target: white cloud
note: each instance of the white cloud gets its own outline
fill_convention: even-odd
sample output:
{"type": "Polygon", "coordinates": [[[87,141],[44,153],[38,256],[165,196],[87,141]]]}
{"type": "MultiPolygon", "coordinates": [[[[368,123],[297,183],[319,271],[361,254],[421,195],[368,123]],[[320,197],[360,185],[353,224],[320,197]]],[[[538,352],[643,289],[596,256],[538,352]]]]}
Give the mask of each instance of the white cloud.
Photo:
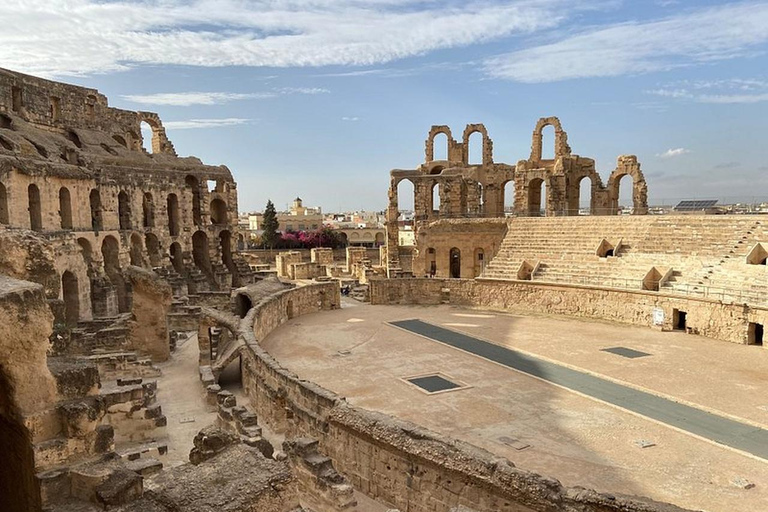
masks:
{"type": "Polygon", "coordinates": [[[487,59],[484,64],[486,72],[492,77],[531,83],[556,81],[577,78],[627,75],[660,71],[752,54],[768,42],[768,2],[760,1],[731,4],[713,8],[694,10],[660,20],[647,22],[628,22],[584,32],[553,43],[513,52],[487,59]]]}
{"type": "Polygon", "coordinates": [[[285,67],[335,65],[371,65],[423,54],[432,51],[486,42],[517,34],[526,34],[558,26],[579,9],[605,3],[607,0],[523,0],[512,3],[495,4],[485,1],[456,0],[411,2],[406,0],[189,0],[138,1],[120,0],[107,2],[96,0],[4,0],[0,5],[3,29],[0,33],[0,61],[5,67],[42,76],[80,75],[121,70],[137,65],[250,66],[285,67]]]}
{"type": "Polygon", "coordinates": [[[179,93],[160,93],[144,95],[124,95],[122,98],[135,103],[153,105],[187,106],[194,105],[215,105],[237,100],[258,98],[259,99],[275,97],[275,93],[244,94],[236,93],[209,92],[183,92],[179,93]]]}
{"type": "Polygon", "coordinates": [[[253,121],[251,119],[235,118],[222,118],[220,119],[194,119],[175,121],[169,121],[162,123],[166,129],[192,129],[215,128],[247,124],[253,121]]]}
{"type": "Polygon", "coordinates": [[[701,103],[722,104],[748,104],[764,102],[768,101],[768,81],[760,79],[747,79],[733,78],[731,79],[700,81],[682,81],[670,83],[659,88],[646,91],[645,93],[668,98],[688,100],[701,103]]]}
{"type": "Polygon", "coordinates": [[[673,158],[687,154],[692,152],[688,149],[682,148],[676,148],[674,149],[669,149],[662,153],[655,155],[660,158],[667,159],[673,158]]]}
{"type": "Polygon", "coordinates": [[[342,121],[353,122],[359,121],[361,119],[358,117],[346,117],[346,116],[341,118],[342,121]]]}
{"type": "Polygon", "coordinates": [[[144,95],[124,95],[122,98],[135,103],[153,105],[187,106],[196,105],[216,105],[238,100],[251,99],[267,99],[289,94],[305,94],[310,95],[330,93],[330,90],[321,88],[279,88],[271,91],[254,93],[199,92],[160,93],[144,95]]]}

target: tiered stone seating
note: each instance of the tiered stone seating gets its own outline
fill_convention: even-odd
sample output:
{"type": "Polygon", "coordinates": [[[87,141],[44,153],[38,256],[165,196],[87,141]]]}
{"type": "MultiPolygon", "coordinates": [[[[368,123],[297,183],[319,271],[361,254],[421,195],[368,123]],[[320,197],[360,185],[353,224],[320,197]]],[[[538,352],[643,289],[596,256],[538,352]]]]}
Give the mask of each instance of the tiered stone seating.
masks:
{"type": "MultiPolygon", "coordinates": [[[[482,277],[496,279],[518,279],[518,271],[523,261],[537,266],[530,279],[537,281],[641,289],[646,275],[654,266],[661,275],[668,273],[669,281],[662,283],[662,290],[673,293],[712,295],[716,288],[729,290],[726,296],[755,297],[768,291],[768,272],[765,266],[746,265],[746,255],[757,242],[768,242],[768,229],[762,230],[763,218],[758,216],[671,216],[615,217],[516,218],[509,221],[507,233],[496,256],[489,264],[482,277]],[[614,257],[601,258],[596,253],[603,239],[616,247],[614,257]]],[[[724,295],[719,289],[717,295],[724,295]]]]}

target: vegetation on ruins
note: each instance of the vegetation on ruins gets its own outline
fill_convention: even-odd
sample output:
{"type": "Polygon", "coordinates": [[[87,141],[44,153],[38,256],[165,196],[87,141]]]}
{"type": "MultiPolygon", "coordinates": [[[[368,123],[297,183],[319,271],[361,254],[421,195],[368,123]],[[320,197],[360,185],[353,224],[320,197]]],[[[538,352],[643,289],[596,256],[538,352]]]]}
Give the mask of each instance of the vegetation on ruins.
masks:
{"type": "Polygon", "coordinates": [[[263,232],[261,236],[264,247],[272,249],[277,245],[280,238],[278,231],[279,224],[275,207],[271,200],[268,200],[263,216],[263,232]]]}
{"type": "Polygon", "coordinates": [[[320,247],[337,248],[345,246],[345,243],[340,234],[340,233],[328,227],[323,227],[312,231],[300,231],[298,232],[288,231],[282,234],[278,247],[288,249],[297,249],[301,248],[308,249],[320,247]]]}

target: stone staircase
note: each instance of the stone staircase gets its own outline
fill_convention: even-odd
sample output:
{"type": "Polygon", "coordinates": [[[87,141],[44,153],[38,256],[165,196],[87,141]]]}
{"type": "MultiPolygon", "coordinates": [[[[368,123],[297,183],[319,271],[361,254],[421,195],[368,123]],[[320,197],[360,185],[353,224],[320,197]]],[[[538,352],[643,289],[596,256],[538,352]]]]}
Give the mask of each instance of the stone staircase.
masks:
{"type": "Polygon", "coordinates": [[[768,220],[758,216],[671,216],[620,217],[518,218],[509,220],[507,233],[495,258],[489,263],[481,277],[506,280],[529,279],[535,281],[637,289],[643,289],[649,272],[655,268],[657,274],[668,278],[660,284],[661,291],[755,301],[768,294],[768,274],[764,265],[747,265],[746,256],[757,242],[768,242],[768,220]],[[604,240],[613,248],[613,254],[602,258],[597,254],[604,240]],[[524,262],[531,271],[518,273],[524,262]]]}

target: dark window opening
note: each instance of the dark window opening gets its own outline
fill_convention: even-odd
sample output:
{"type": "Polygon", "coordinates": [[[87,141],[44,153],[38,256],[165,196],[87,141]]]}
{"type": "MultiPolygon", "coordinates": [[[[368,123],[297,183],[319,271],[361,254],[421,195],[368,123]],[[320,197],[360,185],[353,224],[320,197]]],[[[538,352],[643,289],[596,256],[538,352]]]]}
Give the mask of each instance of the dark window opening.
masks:
{"type": "Polygon", "coordinates": [[[687,314],[685,311],[681,311],[674,308],[673,313],[673,322],[675,330],[680,330],[685,331],[687,326],[686,324],[687,320],[687,314]]]}
{"type": "Polygon", "coordinates": [[[749,323],[748,342],[749,345],[763,346],[764,327],[763,324],[757,323],[749,323]]]}
{"type": "Polygon", "coordinates": [[[14,86],[13,85],[11,89],[12,93],[12,110],[15,112],[20,112],[23,106],[23,101],[22,92],[21,88],[14,86]]]}
{"type": "Polygon", "coordinates": [[[30,225],[32,230],[38,231],[42,231],[42,219],[41,202],[39,189],[36,185],[32,184],[28,188],[28,205],[30,220],[30,225]]]}

